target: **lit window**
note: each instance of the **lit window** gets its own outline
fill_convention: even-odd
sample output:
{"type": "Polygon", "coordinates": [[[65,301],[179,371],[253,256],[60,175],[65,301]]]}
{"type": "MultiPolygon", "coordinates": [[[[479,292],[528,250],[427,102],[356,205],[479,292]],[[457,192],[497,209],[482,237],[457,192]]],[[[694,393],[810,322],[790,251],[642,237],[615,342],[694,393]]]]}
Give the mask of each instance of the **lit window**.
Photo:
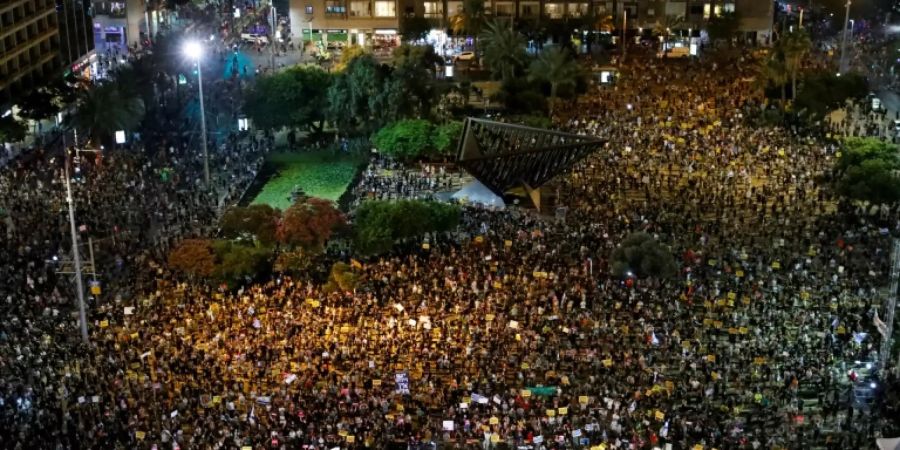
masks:
{"type": "Polygon", "coordinates": [[[425,1],[424,4],[424,13],[425,17],[438,17],[443,15],[443,2],[437,2],[425,1]]]}
{"type": "Polygon", "coordinates": [[[371,9],[370,2],[366,0],[360,1],[356,0],[350,2],[350,17],[371,17],[371,9]]]}
{"type": "Polygon", "coordinates": [[[552,19],[559,19],[563,17],[564,13],[563,4],[553,3],[546,3],[544,6],[544,11],[547,16],[552,19]]]}
{"type": "Polygon", "coordinates": [[[568,15],[571,17],[582,17],[586,15],[588,11],[588,3],[568,3],[568,15]]]}
{"type": "Polygon", "coordinates": [[[385,1],[381,0],[375,2],[375,17],[396,17],[396,3],[393,1],[385,1]]]}
{"type": "Polygon", "coordinates": [[[313,14],[313,6],[309,5],[308,4],[305,8],[305,10],[306,14],[310,15],[313,14]]]}
{"type": "Polygon", "coordinates": [[[338,1],[328,0],[325,7],[326,14],[335,14],[342,15],[346,13],[346,7],[342,1],[338,1]]]}

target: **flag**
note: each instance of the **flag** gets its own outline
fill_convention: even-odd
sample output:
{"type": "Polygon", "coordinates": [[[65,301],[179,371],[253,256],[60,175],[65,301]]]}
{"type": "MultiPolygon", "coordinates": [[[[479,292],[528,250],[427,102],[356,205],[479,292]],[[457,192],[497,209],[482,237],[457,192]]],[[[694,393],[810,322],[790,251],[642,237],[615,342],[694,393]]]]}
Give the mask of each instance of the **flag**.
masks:
{"type": "Polygon", "coordinates": [[[873,321],[876,328],[882,336],[886,339],[888,338],[888,329],[887,324],[880,319],[877,310],[874,315],[873,321]]]}
{"type": "Polygon", "coordinates": [[[657,346],[659,345],[659,341],[655,334],[655,332],[652,332],[651,337],[651,343],[652,345],[657,346]]]}
{"type": "Polygon", "coordinates": [[[255,426],[256,425],[255,414],[255,406],[256,405],[252,406],[251,410],[248,415],[248,420],[251,424],[255,426]]]}

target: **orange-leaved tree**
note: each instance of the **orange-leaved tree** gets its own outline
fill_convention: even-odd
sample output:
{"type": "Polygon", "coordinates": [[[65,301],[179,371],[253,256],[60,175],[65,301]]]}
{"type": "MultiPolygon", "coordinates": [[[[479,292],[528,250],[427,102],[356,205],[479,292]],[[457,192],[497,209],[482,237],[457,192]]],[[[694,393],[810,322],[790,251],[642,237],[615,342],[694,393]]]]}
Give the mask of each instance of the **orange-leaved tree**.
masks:
{"type": "Polygon", "coordinates": [[[319,251],[331,237],[335,230],[345,224],[345,219],[342,213],[335,208],[332,202],[322,199],[310,197],[299,199],[283,213],[276,234],[279,242],[290,247],[299,247],[306,251],[319,251]]]}
{"type": "Polygon", "coordinates": [[[208,278],[213,274],[216,268],[214,251],[211,240],[205,239],[185,239],[179,243],[176,247],[171,250],[168,256],[168,264],[171,269],[179,271],[194,277],[201,277],[208,278]]]}

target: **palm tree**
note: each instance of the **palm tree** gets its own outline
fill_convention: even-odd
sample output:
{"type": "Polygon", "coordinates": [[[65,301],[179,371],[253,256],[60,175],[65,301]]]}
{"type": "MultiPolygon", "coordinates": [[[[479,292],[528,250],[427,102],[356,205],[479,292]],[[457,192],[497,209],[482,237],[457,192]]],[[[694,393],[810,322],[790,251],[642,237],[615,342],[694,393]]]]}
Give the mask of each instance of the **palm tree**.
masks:
{"type": "Polygon", "coordinates": [[[116,83],[107,83],[83,92],[77,102],[77,111],[69,118],[70,125],[81,131],[95,141],[100,141],[120,130],[133,130],[137,128],[143,118],[145,111],[145,106],[142,99],[122,88],[116,83]]]}
{"type": "Polygon", "coordinates": [[[569,86],[575,86],[581,69],[577,62],[572,58],[568,51],[557,47],[552,47],[542,52],[530,65],[528,75],[530,80],[535,81],[546,82],[550,84],[550,115],[552,118],[556,98],[560,87],[569,86]]]}
{"type": "Polygon", "coordinates": [[[467,34],[473,37],[473,49],[477,57],[478,42],[478,38],[485,20],[485,13],[484,0],[464,0],[462,9],[449,18],[451,30],[455,36],[459,36],[463,34],[467,34]]]}
{"type": "Polygon", "coordinates": [[[770,86],[780,87],[781,91],[781,108],[783,112],[786,104],[786,85],[789,80],[789,73],[786,65],[782,57],[777,52],[761,62],[759,69],[759,74],[757,78],[757,82],[758,86],[764,89],[770,86]]]}
{"type": "Polygon", "coordinates": [[[664,49],[667,44],[673,28],[681,27],[685,21],[683,15],[664,15],[654,23],[654,32],[659,35],[664,37],[663,45],[664,49]]]}
{"type": "Polygon", "coordinates": [[[792,99],[796,100],[797,92],[797,75],[802,67],[803,61],[810,50],[812,44],[808,34],[802,29],[785,34],[777,43],[777,50],[782,54],[786,68],[790,75],[792,88],[792,99]]]}
{"type": "Polygon", "coordinates": [[[526,58],[525,45],[525,39],[521,34],[505,24],[495,20],[487,23],[486,28],[481,34],[481,38],[484,43],[484,59],[495,78],[499,76],[502,81],[507,82],[513,78],[517,70],[524,66],[526,58]]]}

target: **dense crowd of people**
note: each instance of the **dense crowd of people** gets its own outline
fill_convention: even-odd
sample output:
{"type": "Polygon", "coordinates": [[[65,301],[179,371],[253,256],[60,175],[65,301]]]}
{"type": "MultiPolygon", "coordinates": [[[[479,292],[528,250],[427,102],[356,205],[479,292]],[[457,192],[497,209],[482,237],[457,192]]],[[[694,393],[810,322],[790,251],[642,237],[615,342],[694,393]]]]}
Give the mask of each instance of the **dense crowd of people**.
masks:
{"type": "MultiPolygon", "coordinates": [[[[837,149],[835,142],[783,128],[750,126],[749,119],[767,106],[749,79],[753,64],[747,57],[672,70],[672,63],[632,56],[615,87],[591,90],[555,120],[561,129],[603,137],[608,144],[547,187],[568,212],[559,219],[516,208],[499,211],[466,207],[458,231],[375,258],[351,261],[360,278],[354,291],[327,293],[309,278],[280,276],[233,290],[181,278],[163,265],[167,247],[183,237],[212,234],[219,208],[240,196],[272,142],[267,138],[226,139],[211,153],[217,189],[202,191],[202,160],[162,113],[158,132],[144,132],[141,152],[111,152],[100,157],[35,154],[0,172],[0,303],[7,318],[0,326],[0,440],[5,448],[306,448],[661,448],[670,443],[674,449],[867,448],[883,428],[876,397],[855,408],[860,381],[873,381],[880,339],[874,325],[889,274],[890,235],[898,229],[896,211],[862,212],[839,200],[818,181],[828,173],[837,149]],[[77,344],[76,306],[67,277],[56,274],[68,253],[64,190],[59,177],[67,160],[73,171],[80,233],[98,239],[104,291],[89,298],[91,347],[77,344]],[[679,270],[672,279],[620,279],[610,275],[609,255],[626,235],[646,231],[673,250],[679,270]]],[[[429,195],[457,182],[442,167],[411,169],[377,159],[354,189],[362,196],[385,199],[429,195]]]]}

